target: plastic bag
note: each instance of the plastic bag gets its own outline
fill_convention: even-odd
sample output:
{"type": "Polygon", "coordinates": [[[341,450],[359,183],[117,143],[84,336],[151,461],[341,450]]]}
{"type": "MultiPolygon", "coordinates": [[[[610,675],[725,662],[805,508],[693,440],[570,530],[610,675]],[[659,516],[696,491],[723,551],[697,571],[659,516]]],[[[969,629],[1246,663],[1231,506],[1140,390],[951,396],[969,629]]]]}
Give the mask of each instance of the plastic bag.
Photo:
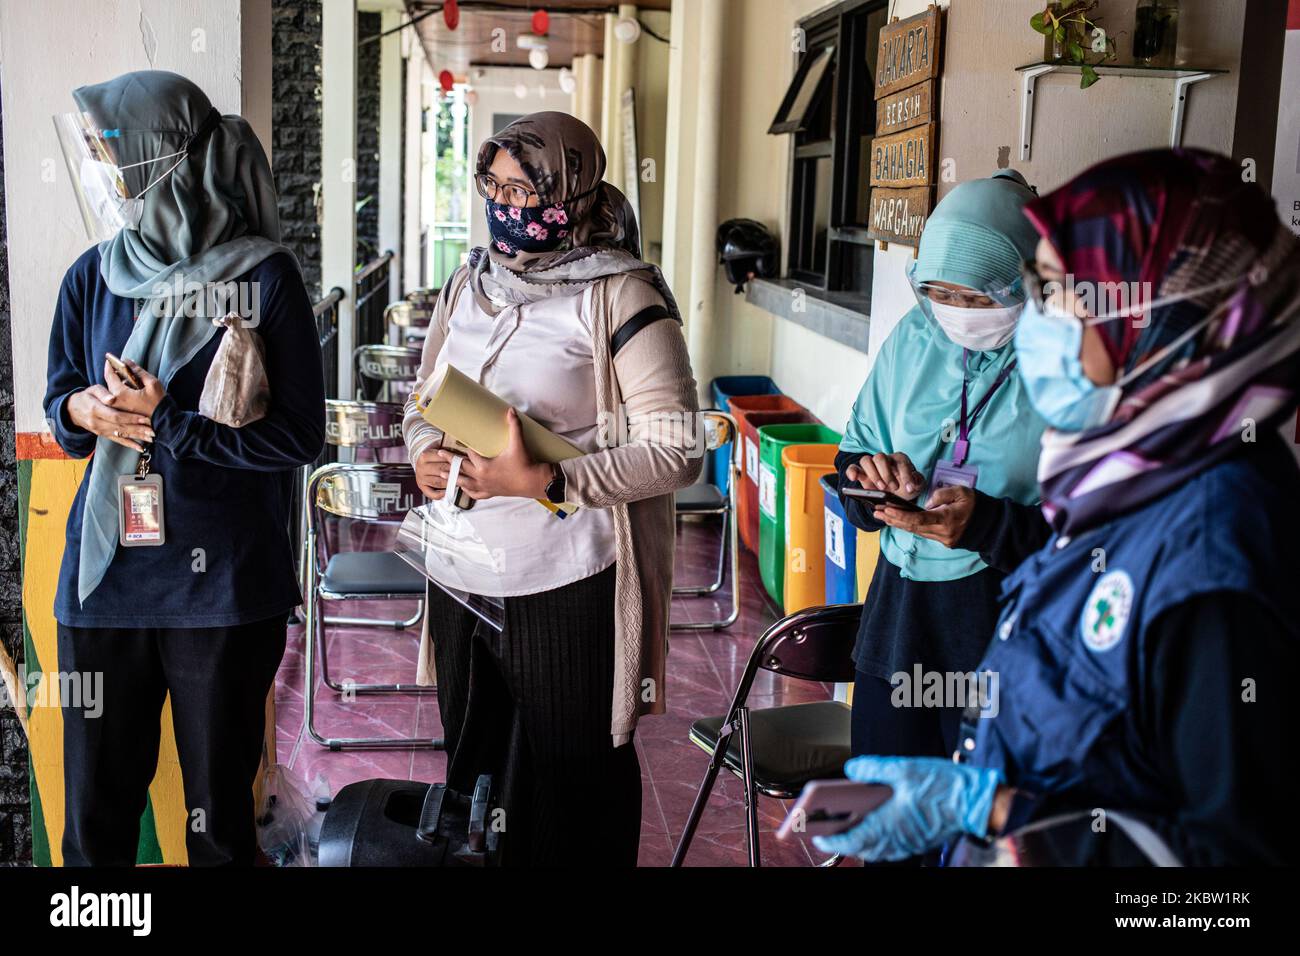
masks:
{"type": "Polygon", "coordinates": [[[226,329],[208,371],[199,403],[198,412],[212,421],[238,428],[266,417],[270,401],[270,388],[264,361],[264,345],[260,336],[246,326],[238,315],[232,314],[212,321],[216,325],[226,329]]]}
{"type": "Polygon", "coordinates": [[[284,765],[273,764],[264,771],[256,822],[258,845],[271,865],[285,867],[314,865],[311,852],[309,834],[313,813],[311,801],[295,786],[284,765]]]}

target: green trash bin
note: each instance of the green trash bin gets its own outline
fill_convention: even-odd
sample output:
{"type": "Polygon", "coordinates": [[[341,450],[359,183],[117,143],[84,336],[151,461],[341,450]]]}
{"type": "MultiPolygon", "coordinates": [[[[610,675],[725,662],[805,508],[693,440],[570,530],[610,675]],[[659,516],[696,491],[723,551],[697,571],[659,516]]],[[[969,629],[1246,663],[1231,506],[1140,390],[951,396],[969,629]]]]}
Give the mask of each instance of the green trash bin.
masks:
{"type": "Polygon", "coordinates": [[[758,432],[760,445],[759,491],[759,566],[764,587],[778,606],[783,606],[784,592],[786,507],[785,502],[785,471],[782,461],[782,450],[792,445],[827,444],[839,445],[841,434],[826,426],[817,424],[778,424],[761,427],[758,432]]]}

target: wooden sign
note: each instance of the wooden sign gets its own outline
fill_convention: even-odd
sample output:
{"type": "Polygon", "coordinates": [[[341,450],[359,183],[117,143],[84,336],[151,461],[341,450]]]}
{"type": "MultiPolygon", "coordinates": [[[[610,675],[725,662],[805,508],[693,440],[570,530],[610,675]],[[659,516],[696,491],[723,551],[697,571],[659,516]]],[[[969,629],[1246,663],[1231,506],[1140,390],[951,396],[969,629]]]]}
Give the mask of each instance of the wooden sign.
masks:
{"type": "Polygon", "coordinates": [[[930,123],[932,119],[932,105],[934,101],[935,80],[929,80],[881,98],[876,104],[876,136],[885,136],[930,123]]]}
{"type": "Polygon", "coordinates": [[[933,182],[932,149],[935,138],[935,123],[887,136],[877,137],[872,140],[869,181],[871,186],[909,187],[928,185],[933,182]]]}
{"type": "Polygon", "coordinates": [[[889,23],[881,29],[877,64],[876,99],[905,88],[936,77],[939,69],[940,33],[940,11],[932,5],[925,13],[889,23]]]}
{"type": "Polygon", "coordinates": [[[932,205],[933,188],[928,185],[906,189],[873,189],[871,193],[869,227],[871,237],[886,242],[896,242],[914,246],[918,244],[932,205]]]}

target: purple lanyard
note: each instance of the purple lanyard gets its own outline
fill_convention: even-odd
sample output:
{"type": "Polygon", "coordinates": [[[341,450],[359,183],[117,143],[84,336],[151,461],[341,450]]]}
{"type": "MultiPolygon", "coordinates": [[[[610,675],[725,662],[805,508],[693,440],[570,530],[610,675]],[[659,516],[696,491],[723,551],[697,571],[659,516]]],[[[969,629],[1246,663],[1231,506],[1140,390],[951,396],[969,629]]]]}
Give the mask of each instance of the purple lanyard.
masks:
{"type": "Polygon", "coordinates": [[[1010,376],[1018,362],[1014,358],[1000,373],[989,390],[977,404],[968,416],[968,382],[967,375],[969,350],[963,350],[963,383],[959,437],[954,446],[953,464],[958,467],[963,466],[969,454],[970,444],[969,435],[980,415],[994,395],[1010,376]]]}

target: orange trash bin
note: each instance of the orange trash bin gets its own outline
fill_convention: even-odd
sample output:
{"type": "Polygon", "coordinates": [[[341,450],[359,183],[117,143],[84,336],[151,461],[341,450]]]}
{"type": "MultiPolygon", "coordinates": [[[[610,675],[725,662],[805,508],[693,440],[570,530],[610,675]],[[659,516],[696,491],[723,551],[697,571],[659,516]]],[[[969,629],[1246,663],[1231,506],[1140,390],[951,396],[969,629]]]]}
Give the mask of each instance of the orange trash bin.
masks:
{"type": "Polygon", "coordinates": [[[829,444],[791,445],[781,451],[786,478],[785,501],[786,514],[784,551],[785,569],[783,584],[783,603],[785,614],[825,604],[825,552],[824,494],[821,484],[822,477],[834,473],[838,446],[829,444]]]}
{"type": "Polygon", "coordinates": [[[742,543],[751,551],[757,554],[759,546],[759,427],[772,424],[815,423],[816,419],[810,412],[796,401],[784,395],[739,396],[729,401],[730,411],[737,422],[741,445],[740,473],[742,478],[737,497],[737,521],[742,543]]]}

